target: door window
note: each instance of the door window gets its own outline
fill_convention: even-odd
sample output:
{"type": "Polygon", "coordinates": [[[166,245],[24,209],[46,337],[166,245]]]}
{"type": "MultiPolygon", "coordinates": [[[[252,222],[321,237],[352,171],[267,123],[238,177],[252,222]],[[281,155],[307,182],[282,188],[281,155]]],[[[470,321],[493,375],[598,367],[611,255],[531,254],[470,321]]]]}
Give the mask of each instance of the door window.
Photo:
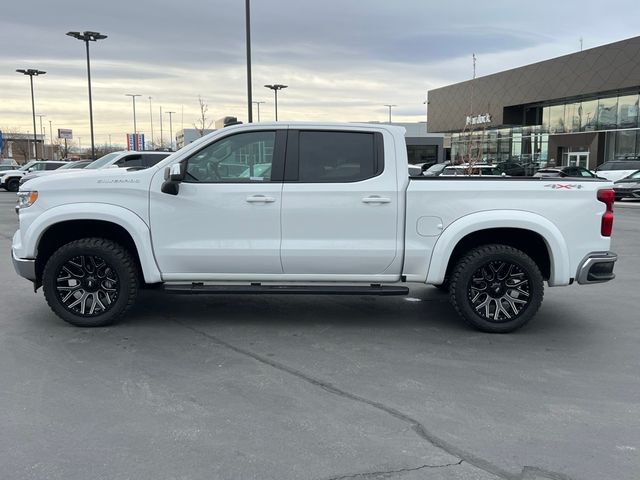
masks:
{"type": "Polygon", "coordinates": [[[349,132],[313,131],[299,131],[299,167],[298,178],[300,182],[317,183],[332,183],[355,182],[360,181],[374,177],[382,171],[382,165],[378,165],[374,133],[349,132]]]}
{"type": "Polygon", "coordinates": [[[187,160],[186,173],[184,181],[192,183],[236,183],[267,182],[271,181],[272,174],[273,154],[276,135],[275,131],[261,131],[257,132],[248,132],[229,136],[217,141],[201,150],[187,160]]]}
{"type": "Polygon", "coordinates": [[[134,155],[128,155],[114,163],[115,165],[121,168],[136,167],[144,167],[144,163],[140,154],[134,155]]]}

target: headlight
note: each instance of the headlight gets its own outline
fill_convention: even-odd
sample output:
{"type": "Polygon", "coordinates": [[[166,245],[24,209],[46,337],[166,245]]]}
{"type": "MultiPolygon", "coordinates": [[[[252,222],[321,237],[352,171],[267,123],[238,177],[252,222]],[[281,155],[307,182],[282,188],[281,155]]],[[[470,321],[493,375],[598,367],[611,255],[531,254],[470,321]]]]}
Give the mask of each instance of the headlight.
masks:
{"type": "Polygon", "coordinates": [[[38,198],[38,191],[18,191],[17,194],[17,209],[27,208],[35,203],[38,198]]]}

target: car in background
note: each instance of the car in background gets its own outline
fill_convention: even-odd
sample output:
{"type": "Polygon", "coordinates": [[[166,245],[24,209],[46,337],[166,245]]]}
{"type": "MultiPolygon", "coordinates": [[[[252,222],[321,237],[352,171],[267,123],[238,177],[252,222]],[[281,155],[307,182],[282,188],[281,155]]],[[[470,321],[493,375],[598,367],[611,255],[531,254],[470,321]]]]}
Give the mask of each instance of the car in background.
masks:
{"type": "Polygon", "coordinates": [[[422,174],[423,176],[432,177],[439,176],[444,170],[444,169],[450,165],[450,161],[444,161],[446,162],[433,164],[425,170],[424,170],[422,174]]]}
{"type": "Polygon", "coordinates": [[[55,170],[68,163],[67,162],[59,161],[42,161],[32,160],[17,170],[10,171],[3,173],[0,172],[0,187],[12,192],[18,191],[20,179],[29,172],[40,171],[46,171],[55,170]]]}
{"type": "Polygon", "coordinates": [[[612,161],[608,161],[598,166],[595,171],[598,176],[614,182],[624,178],[632,174],[636,171],[640,169],[640,160],[614,160],[612,161]]]}
{"type": "Polygon", "coordinates": [[[593,172],[581,166],[566,166],[564,167],[546,167],[538,170],[533,176],[538,178],[559,177],[576,177],[597,178],[601,178],[593,172]]]}
{"type": "Polygon", "coordinates": [[[477,163],[479,164],[464,164],[449,166],[446,167],[440,175],[441,177],[464,176],[498,177],[503,176],[507,176],[507,174],[499,170],[496,165],[483,164],[477,163]]]}
{"type": "Polygon", "coordinates": [[[615,199],[620,200],[624,198],[640,198],[640,170],[639,170],[624,178],[614,182],[615,199]]]}
{"type": "Polygon", "coordinates": [[[5,165],[0,165],[0,174],[19,169],[20,168],[18,165],[14,165],[4,164],[5,165]]]}
{"type": "Polygon", "coordinates": [[[19,184],[22,185],[28,181],[37,178],[44,176],[48,176],[54,174],[58,174],[66,171],[85,168],[87,166],[92,163],[92,160],[80,160],[76,161],[72,161],[68,162],[64,165],[57,169],[53,170],[34,171],[26,174],[20,180],[19,184]]]}
{"type": "Polygon", "coordinates": [[[521,164],[513,161],[502,161],[494,164],[497,172],[501,174],[503,173],[508,176],[526,176],[526,171],[525,167],[521,164]]]}
{"type": "Polygon", "coordinates": [[[174,152],[142,151],[144,152],[134,151],[118,151],[107,154],[91,163],[83,169],[88,171],[98,169],[114,167],[127,168],[133,168],[137,170],[148,168],[156,164],[174,152]]]}

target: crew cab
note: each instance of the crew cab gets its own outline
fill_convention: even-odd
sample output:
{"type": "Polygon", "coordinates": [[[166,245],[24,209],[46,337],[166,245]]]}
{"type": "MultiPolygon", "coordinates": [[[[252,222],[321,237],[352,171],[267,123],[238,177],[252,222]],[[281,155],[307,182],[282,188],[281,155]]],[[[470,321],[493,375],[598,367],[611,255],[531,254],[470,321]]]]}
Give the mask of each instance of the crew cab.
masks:
{"type": "Polygon", "coordinates": [[[407,295],[409,282],[432,284],[446,290],[455,309],[468,324],[487,332],[510,332],[530,321],[542,303],[544,282],[551,287],[604,282],[614,278],[613,267],[617,257],[610,250],[614,194],[611,183],[600,179],[546,179],[498,177],[409,177],[403,128],[389,125],[353,124],[261,123],[226,127],[209,134],[145,170],[108,169],[65,174],[65,183],[51,178],[32,179],[18,194],[19,229],[13,237],[12,254],[16,271],[39,287],[55,313],[71,324],[85,327],[107,325],[120,318],[135,301],[139,287],[158,286],[169,293],[202,294],[266,293],[311,294],[407,295]]]}

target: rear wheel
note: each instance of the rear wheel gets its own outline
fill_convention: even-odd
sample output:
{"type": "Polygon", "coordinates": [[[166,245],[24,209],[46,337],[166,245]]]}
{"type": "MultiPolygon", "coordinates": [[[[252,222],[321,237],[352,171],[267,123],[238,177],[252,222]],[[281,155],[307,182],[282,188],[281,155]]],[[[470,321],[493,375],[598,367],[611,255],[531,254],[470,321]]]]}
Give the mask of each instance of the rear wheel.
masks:
{"type": "Polygon", "coordinates": [[[543,279],[538,267],[530,257],[521,251],[506,245],[494,244],[479,247],[472,250],[459,260],[453,271],[451,279],[450,298],[455,309],[466,322],[480,330],[492,333],[505,333],[513,331],[523,326],[535,315],[541,304],[543,297],[543,279]]]}
{"type": "Polygon", "coordinates": [[[85,327],[105,326],[114,322],[128,310],[135,300],[138,288],[138,282],[136,265],[128,251],[118,244],[109,240],[97,238],[86,238],[71,242],[59,248],[47,261],[43,274],[43,288],[46,300],[54,312],[65,321],[76,326],[85,327]]]}

